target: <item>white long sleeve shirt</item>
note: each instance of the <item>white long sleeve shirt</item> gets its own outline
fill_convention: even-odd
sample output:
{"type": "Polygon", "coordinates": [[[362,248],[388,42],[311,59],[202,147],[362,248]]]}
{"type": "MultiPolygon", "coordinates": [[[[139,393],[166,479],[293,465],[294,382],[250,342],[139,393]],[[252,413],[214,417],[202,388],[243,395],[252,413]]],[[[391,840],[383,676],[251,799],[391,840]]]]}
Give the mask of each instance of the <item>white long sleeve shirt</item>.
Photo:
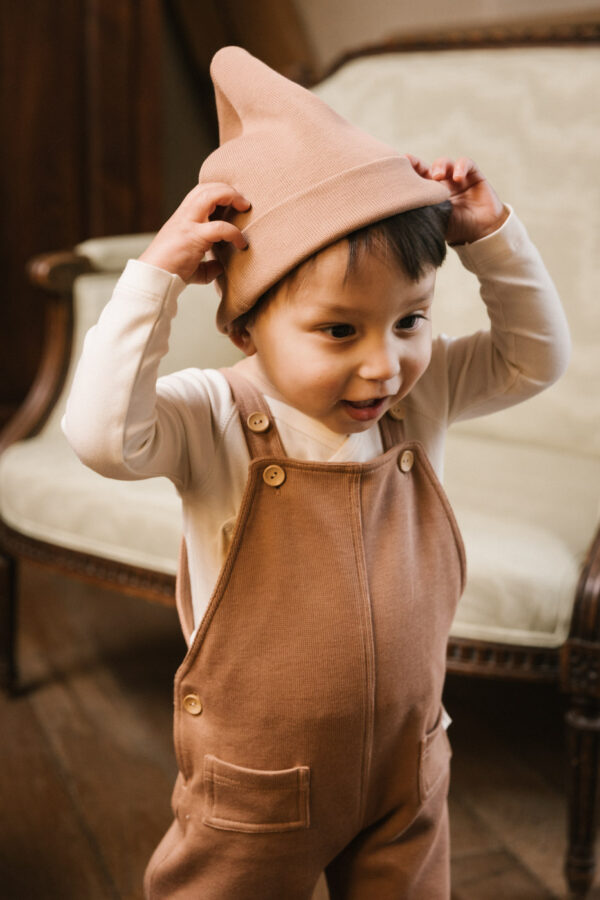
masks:
{"type": "MultiPolygon", "coordinates": [[[[182,498],[184,535],[187,542],[195,625],[201,621],[226,555],[246,481],[249,453],[225,377],[216,370],[189,369],[156,379],[160,360],[167,353],[171,322],[177,311],[177,298],[185,286],[179,277],[132,259],[127,266],[96,326],[88,331],[62,425],[69,442],[83,462],[106,477],[136,479],[162,475],[172,479],[182,498]]],[[[523,226],[513,212],[496,232],[472,244],[456,248],[464,266],[477,275],[490,319],[490,329],[459,338],[434,338],[431,364],[403,402],[406,439],[420,441],[440,478],[442,473],[445,432],[451,422],[500,410],[534,395],[557,379],[567,365],[570,349],[568,329],[556,289],[523,226]]],[[[366,462],[382,452],[379,428],[342,436],[276,398],[266,396],[288,456],[325,462],[366,462]]]]}

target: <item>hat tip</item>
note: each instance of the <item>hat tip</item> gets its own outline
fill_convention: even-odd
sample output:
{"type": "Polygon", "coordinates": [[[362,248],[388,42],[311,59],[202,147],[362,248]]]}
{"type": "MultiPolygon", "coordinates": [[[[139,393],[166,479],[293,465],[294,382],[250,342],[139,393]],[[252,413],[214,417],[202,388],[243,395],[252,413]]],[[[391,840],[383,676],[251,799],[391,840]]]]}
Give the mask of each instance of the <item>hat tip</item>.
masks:
{"type": "Polygon", "coordinates": [[[232,45],[226,45],[217,50],[213,56],[211,61],[210,68],[211,76],[214,71],[223,65],[229,64],[236,59],[246,58],[250,56],[250,54],[240,46],[232,45]]]}

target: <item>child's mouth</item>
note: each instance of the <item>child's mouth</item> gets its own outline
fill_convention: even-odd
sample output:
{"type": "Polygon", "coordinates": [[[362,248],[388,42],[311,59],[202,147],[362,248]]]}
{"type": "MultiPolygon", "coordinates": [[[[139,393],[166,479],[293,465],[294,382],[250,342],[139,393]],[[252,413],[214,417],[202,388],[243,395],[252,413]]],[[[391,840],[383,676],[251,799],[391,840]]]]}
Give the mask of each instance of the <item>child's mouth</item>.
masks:
{"type": "Polygon", "coordinates": [[[376,398],[360,401],[354,401],[344,400],[343,403],[350,417],[358,421],[366,421],[377,418],[380,414],[387,398],[376,398]]]}

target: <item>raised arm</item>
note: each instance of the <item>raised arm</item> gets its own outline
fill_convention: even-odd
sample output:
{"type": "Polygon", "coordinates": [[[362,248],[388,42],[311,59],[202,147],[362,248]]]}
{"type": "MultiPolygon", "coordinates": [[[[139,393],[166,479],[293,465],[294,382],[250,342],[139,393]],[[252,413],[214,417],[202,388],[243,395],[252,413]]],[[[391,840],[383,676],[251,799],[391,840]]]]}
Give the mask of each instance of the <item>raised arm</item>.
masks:
{"type": "Polygon", "coordinates": [[[429,167],[412,156],[411,161],[421,175],[445,181],[450,190],[453,207],[447,237],[467,269],[475,273],[480,283],[480,291],[490,319],[490,329],[458,338],[437,340],[431,373],[445,397],[437,397],[436,409],[450,421],[491,413],[531,397],[553,383],[564,372],[570,356],[569,330],[556,289],[537,250],[516,215],[500,202],[494,190],[473,161],[465,158],[455,162],[442,158],[429,167]]]}
{"type": "Polygon", "coordinates": [[[157,384],[158,365],[167,351],[171,322],[176,313],[177,299],[187,282],[208,283],[221,272],[220,264],[214,260],[204,260],[205,253],[218,241],[231,241],[240,251],[246,247],[246,239],[236,227],[220,219],[210,219],[218,207],[248,208],[248,203],[233,188],[223,184],[197,186],[159,232],[140,260],[129,262],[98,322],[87,335],[67,405],[62,427],[72,447],[84,463],[104,475],[126,480],[164,474],[181,487],[186,481],[189,470],[186,436],[187,415],[185,389],[175,376],[157,384]]]}

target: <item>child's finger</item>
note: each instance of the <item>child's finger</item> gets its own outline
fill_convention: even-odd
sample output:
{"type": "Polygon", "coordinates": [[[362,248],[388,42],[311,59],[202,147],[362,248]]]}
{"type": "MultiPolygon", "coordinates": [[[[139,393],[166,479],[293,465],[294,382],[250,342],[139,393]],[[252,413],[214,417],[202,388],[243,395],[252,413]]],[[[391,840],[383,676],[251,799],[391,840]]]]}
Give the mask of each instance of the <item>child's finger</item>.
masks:
{"type": "Polygon", "coordinates": [[[468,179],[470,182],[483,180],[484,176],[476,163],[472,159],[465,157],[460,157],[454,165],[453,176],[452,175],[454,181],[463,181],[468,179]]]}
{"type": "Polygon", "coordinates": [[[250,206],[250,202],[232,186],[225,183],[199,183],[186,197],[179,208],[197,221],[206,222],[217,207],[225,207],[232,206],[240,212],[247,210],[250,206]]]}
{"type": "Polygon", "coordinates": [[[458,181],[462,180],[470,169],[473,161],[463,157],[458,159],[454,165],[453,172],[453,180],[458,181]]]}
{"type": "Polygon", "coordinates": [[[439,157],[431,164],[431,177],[435,180],[446,180],[452,178],[452,174],[454,167],[454,162],[447,157],[439,157]]]}
{"type": "Polygon", "coordinates": [[[223,266],[218,260],[212,259],[200,263],[190,280],[191,283],[202,284],[207,284],[211,282],[223,272],[223,266]]]}
{"type": "Polygon", "coordinates": [[[240,194],[236,189],[229,185],[218,183],[202,185],[198,185],[198,202],[201,212],[201,216],[208,218],[218,207],[232,207],[238,211],[246,211],[250,206],[249,201],[240,194]]]}
{"type": "Polygon", "coordinates": [[[231,223],[221,219],[216,219],[206,223],[198,224],[199,234],[202,242],[208,250],[212,244],[222,241],[232,243],[238,250],[245,250],[248,245],[247,239],[239,229],[231,223]]]}
{"type": "Polygon", "coordinates": [[[408,159],[416,173],[425,178],[430,178],[431,176],[430,167],[424,162],[419,158],[410,153],[406,153],[405,156],[408,159]]]}

